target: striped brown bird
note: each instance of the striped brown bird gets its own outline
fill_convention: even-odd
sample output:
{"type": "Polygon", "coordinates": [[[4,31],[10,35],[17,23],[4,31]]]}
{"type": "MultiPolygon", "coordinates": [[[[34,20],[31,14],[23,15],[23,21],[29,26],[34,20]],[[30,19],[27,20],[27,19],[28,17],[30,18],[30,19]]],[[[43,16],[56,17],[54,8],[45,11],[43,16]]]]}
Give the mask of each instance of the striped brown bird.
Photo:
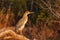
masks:
{"type": "Polygon", "coordinates": [[[21,35],[22,33],[23,28],[24,29],[26,22],[27,24],[28,19],[28,15],[34,12],[26,11],[23,16],[18,22],[16,25],[16,29],[18,30],[15,31],[19,32],[19,30],[21,35]]]}

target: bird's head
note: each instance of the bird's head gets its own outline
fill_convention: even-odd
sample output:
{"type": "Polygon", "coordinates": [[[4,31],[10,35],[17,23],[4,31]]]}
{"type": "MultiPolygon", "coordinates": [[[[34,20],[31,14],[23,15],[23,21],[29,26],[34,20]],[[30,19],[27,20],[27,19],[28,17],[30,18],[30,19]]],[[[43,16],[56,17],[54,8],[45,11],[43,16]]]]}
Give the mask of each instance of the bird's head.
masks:
{"type": "Polygon", "coordinates": [[[35,12],[26,11],[25,14],[26,15],[33,14],[35,12]]]}

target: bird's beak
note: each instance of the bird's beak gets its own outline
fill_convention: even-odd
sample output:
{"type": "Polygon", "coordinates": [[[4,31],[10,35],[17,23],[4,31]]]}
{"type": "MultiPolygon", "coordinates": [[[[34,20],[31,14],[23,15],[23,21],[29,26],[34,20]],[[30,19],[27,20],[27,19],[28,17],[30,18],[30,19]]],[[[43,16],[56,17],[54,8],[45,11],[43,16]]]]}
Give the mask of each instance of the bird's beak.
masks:
{"type": "Polygon", "coordinates": [[[30,12],[32,14],[35,12],[30,12]]]}

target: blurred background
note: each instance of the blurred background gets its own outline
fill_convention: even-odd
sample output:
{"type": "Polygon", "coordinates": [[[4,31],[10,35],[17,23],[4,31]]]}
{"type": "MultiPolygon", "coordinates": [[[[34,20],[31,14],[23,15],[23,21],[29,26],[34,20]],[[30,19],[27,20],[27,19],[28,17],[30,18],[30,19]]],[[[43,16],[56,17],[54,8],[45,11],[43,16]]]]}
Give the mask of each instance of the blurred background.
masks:
{"type": "Polygon", "coordinates": [[[19,20],[20,19],[21,19],[25,11],[28,11],[26,10],[31,11],[35,13],[31,15],[28,15],[29,19],[24,30],[23,29],[23,33],[27,38],[32,39],[37,38],[35,39],[42,40],[60,40],[60,0],[0,0],[0,27],[1,25],[0,29],[6,26],[6,27],[9,26],[15,26],[16,24],[19,20]]]}

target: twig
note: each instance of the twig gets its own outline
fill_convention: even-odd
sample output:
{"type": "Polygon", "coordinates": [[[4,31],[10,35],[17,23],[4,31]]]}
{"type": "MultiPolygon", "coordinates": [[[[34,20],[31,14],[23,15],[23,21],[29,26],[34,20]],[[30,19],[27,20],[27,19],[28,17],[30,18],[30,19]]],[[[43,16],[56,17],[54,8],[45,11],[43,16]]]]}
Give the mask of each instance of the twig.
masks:
{"type": "Polygon", "coordinates": [[[32,11],[34,1],[32,0],[31,4],[31,8],[30,11],[32,11]]]}
{"type": "Polygon", "coordinates": [[[49,7],[48,5],[47,3],[42,0],[41,0],[43,4],[44,3],[46,6],[47,7],[49,8],[48,9],[52,12],[50,13],[54,13],[52,14],[58,18],[60,18],[60,13],[58,16],[57,12],[55,12],[53,8],[49,7]]]}

